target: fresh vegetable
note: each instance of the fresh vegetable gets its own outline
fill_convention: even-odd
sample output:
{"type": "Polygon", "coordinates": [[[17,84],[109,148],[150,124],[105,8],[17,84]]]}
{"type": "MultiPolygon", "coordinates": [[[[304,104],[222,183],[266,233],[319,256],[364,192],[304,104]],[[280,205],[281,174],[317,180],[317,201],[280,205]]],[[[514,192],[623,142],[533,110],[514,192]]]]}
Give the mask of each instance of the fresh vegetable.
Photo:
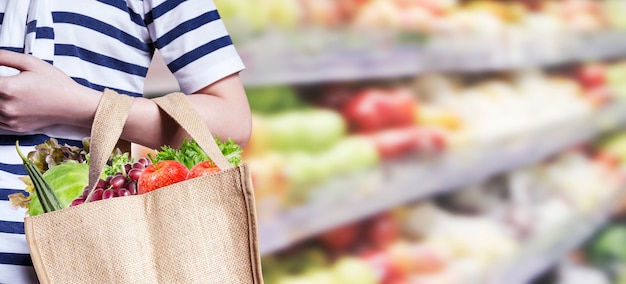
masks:
{"type": "Polygon", "coordinates": [[[144,172],[141,175],[138,182],[138,193],[141,194],[149,192],[187,179],[189,172],[188,168],[180,162],[172,160],[168,160],[164,161],[160,161],[145,168],[144,172]]]}
{"type": "Polygon", "coordinates": [[[242,161],[242,155],[243,149],[231,139],[224,141],[220,141],[217,136],[216,141],[220,150],[225,157],[228,162],[235,166],[239,166],[242,161]]]}
{"type": "MultiPolygon", "coordinates": [[[[31,161],[20,151],[19,147],[19,143],[20,142],[16,141],[16,149],[18,154],[22,160],[25,168],[34,185],[35,193],[40,197],[41,201],[39,202],[43,212],[41,213],[45,213],[63,209],[63,207],[60,201],[51,187],[44,179],[41,173],[31,161]]],[[[36,216],[30,211],[29,207],[29,214],[32,216],[36,216]]],[[[33,200],[30,204],[32,205],[34,202],[33,200]]]]}
{"type": "Polygon", "coordinates": [[[8,196],[9,202],[10,200],[11,207],[15,209],[20,208],[28,209],[32,196],[34,192],[34,187],[30,177],[26,176],[20,178],[26,186],[24,190],[28,195],[21,192],[10,194],[8,196]]]}
{"type": "Polygon", "coordinates": [[[51,168],[67,161],[72,160],[80,162],[84,162],[88,159],[88,155],[90,144],[89,138],[84,138],[82,142],[83,148],[68,145],[66,144],[61,146],[55,138],[50,138],[43,143],[35,146],[35,150],[28,153],[27,158],[34,164],[38,170],[42,173],[51,168]]]}
{"type": "MultiPolygon", "coordinates": [[[[179,149],[175,149],[168,146],[163,146],[161,151],[157,152],[156,157],[157,162],[161,161],[174,160],[179,162],[186,166],[188,170],[191,169],[196,165],[202,162],[211,160],[207,155],[194,140],[189,141],[186,138],[179,149]]],[[[231,139],[222,142],[217,136],[216,141],[222,153],[232,165],[237,166],[241,163],[241,155],[244,150],[231,139]]]]}
{"type": "Polygon", "coordinates": [[[300,101],[297,95],[291,87],[283,86],[266,86],[262,87],[247,87],[246,92],[250,108],[256,113],[263,113],[267,114],[280,112],[296,108],[300,108],[304,106],[304,103],[300,101]]]}
{"type": "Polygon", "coordinates": [[[309,109],[302,111],[291,111],[264,117],[263,121],[256,120],[254,129],[260,126],[266,133],[262,134],[256,133],[256,137],[252,137],[249,145],[257,143],[266,143],[270,150],[282,152],[294,152],[302,150],[310,152],[320,152],[327,149],[346,136],[347,124],[341,114],[335,111],[326,109],[309,109]],[[252,140],[260,138],[266,141],[252,140]]]}
{"type": "MultiPolygon", "coordinates": [[[[102,176],[93,192],[88,188],[89,154],[89,137],[83,140],[84,148],[65,145],[61,147],[56,139],[52,138],[36,147],[36,151],[30,152],[27,159],[19,150],[19,146],[16,142],[17,149],[30,176],[22,178],[26,186],[25,192],[31,193],[27,196],[22,193],[13,194],[9,197],[12,206],[28,208],[30,217],[48,212],[82,204],[86,202],[145,193],[193,177],[200,176],[220,171],[195,141],[185,140],[179,150],[166,146],[162,147],[163,151],[157,153],[154,165],[146,158],[141,158],[135,163],[128,153],[123,153],[119,148],[113,151],[104,169],[102,176]],[[194,169],[190,177],[190,169],[194,169]]],[[[237,167],[241,162],[243,149],[231,140],[221,141],[216,138],[219,149],[229,162],[237,167]]]]}
{"type": "MultiPolygon", "coordinates": [[[[85,163],[79,163],[75,161],[68,161],[50,169],[43,174],[43,178],[50,186],[53,192],[60,202],[61,208],[68,208],[72,202],[82,194],[84,189],[88,184],[89,165],[85,163]]],[[[38,193],[33,195],[29,206],[28,212],[30,216],[34,216],[48,212],[42,209],[40,200],[41,195],[38,193]]]]}
{"type": "Polygon", "coordinates": [[[119,172],[126,174],[125,165],[134,163],[134,159],[128,155],[130,153],[122,153],[120,149],[115,149],[110,158],[107,164],[104,169],[104,176],[112,176],[119,172]]]}
{"type": "Polygon", "coordinates": [[[618,225],[610,225],[603,229],[593,241],[588,245],[587,254],[591,262],[600,266],[610,264],[617,261],[626,262],[626,246],[623,245],[626,243],[626,226],[618,225]]]}

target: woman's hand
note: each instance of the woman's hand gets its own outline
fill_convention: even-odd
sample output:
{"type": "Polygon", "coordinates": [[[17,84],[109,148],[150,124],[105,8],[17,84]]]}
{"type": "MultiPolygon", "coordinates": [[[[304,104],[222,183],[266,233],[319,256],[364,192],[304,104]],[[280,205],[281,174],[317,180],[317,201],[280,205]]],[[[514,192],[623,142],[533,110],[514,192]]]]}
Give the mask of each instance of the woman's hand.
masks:
{"type": "Polygon", "coordinates": [[[17,75],[5,77],[0,77],[0,128],[18,132],[25,132],[56,124],[61,124],[85,127],[90,127],[100,97],[100,93],[77,83],[59,69],[33,56],[4,50],[0,50],[0,65],[15,68],[22,72],[17,75]]]}

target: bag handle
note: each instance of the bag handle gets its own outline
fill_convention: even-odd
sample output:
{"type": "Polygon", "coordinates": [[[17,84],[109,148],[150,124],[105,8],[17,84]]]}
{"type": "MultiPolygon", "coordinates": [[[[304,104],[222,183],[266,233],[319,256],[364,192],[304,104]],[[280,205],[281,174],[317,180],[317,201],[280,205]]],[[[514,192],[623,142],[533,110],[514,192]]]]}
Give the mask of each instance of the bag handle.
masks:
{"type": "Polygon", "coordinates": [[[164,96],[152,99],[156,104],[179,124],[199,145],[217,166],[221,170],[229,169],[234,167],[225,157],[217,144],[215,139],[208,127],[203,122],[199,114],[192,106],[185,94],[179,92],[175,92],[164,96]]]}
{"type": "MultiPolygon", "coordinates": [[[[89,170],[89,187],[92,192],[121,134],[134,100],[132,97],[118,94],[110,89],[105,89],[103,93],[96,111],[91,131],[90,140],[90,152],[89,157],[90,161],[89,170]]],[[[90,193],[88,200],[92,197],[90,193]]]]}
{"type": "MultiPolygon", "coordinates": [[[[98,105],[92,125],[90,143],[89,187],[92,192],[112,152],[120,137],[129,114],[134,98],[125,95],[121,95],[109,89],[105,89],[98,105]]],[[[152,99],[156,104],[179,124],[199,145],[221,170],[229,169],[234,167],[224,156],[207,126],[201,120],[200,116],[190,103],[184,94],[179,92],[152,99]]]]}

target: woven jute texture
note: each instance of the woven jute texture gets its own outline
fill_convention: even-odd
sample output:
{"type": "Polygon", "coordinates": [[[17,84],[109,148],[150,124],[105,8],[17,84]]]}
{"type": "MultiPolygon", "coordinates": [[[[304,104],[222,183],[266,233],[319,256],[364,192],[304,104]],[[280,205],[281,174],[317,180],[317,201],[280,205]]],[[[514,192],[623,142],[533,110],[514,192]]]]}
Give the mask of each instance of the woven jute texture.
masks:
{"type": "MultiPolygon", "coordinates": [[[[41,283],[262,283],[258,246],[254,199],[248,170],[245,164],[235,167],[229,164],[218,173],[185,181],[144,194],[93,202],[25,219],[25,229],[34,265],[41,283]]],[[[184,95],[174,94],[167,98],[158,102],[166,112],[180,108],[165,105],[178,102],[184,95]]],[[[100,103],[104,109],[108,103],[126,100],[115,100],[120,96],[109,92],[100,103]]],[[[173,115],[177,121],[184,121],[188,114],[177,113],[173,115]]],[[[101,118],[111,117],[109,113],[99,118],[97,113],[95,123],[102,123],[101,118]]],[[[194,130],[188,132],[196,141],[197,123],[194,130]]],[[[115,144],[102,146],[105,154],[115,144]]],[[[212,144],[217,147],[214,141],[203,139],[202,144],[212,144]]],[[[183,108],[189,111],[189,103],[183,102],[183,108]]],[[[126,119],[123,115],[111,115],[117,119],[126,119]]],[[[92,140],[92,147],[101,146],[98,142],[92,140]]],[[[203,147],[211,156],[217,153],[203,147]]],[[[92,161],[91,166],[100,168],[104,164],[96,166],[92,161]]]]}

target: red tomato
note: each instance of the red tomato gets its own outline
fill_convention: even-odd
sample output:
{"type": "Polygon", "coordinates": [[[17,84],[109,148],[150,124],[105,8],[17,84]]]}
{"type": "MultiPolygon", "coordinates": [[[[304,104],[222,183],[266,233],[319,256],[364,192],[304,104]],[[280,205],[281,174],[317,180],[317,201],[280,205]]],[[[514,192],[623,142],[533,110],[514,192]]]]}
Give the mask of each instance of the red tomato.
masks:
{"type": "Polygon", "coordinates": [[[383,91],[374,89],[368,89],[358,93],[343,106],[342,113],[349,124],[352,131],[363,133],[372,133],[384,128],[386,124],[385,117],[383,116],[381,106],[385,97],[383,91]]]}

